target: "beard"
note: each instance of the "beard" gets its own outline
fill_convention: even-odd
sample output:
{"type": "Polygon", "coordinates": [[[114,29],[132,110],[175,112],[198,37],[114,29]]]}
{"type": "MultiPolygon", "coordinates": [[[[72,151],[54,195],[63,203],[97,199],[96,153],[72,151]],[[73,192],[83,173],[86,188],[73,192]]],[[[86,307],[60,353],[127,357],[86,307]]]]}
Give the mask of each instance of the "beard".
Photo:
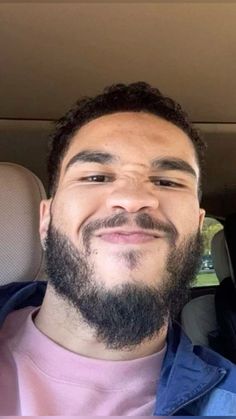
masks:
{"type": "MultiPolygon", "coordinates": [[[[50,223],[45,244],[46,268],[50,284],[58,295],[81,315],[85,323],[94,330],[97,340],[105,345],[107,349],[126,350],[131,350],[145,341],[149,340],[158,335],[170,318],[174,320],[188,299],[190,287],[200,267],[203,250],[203,241],[199,230],[186,238],[177,246],[175,244],[177,233],[174,226],[161,223],[154,220],[147,214],[137,215],[135,219],[136,224],[144,229],[156,228],[165,232],[169,240],[169,250],[166,260],[166,267],[161,278],[157,278],[157,286],[151,286],[145,285],[145,277],[140,284],[128,282],[109,289],[104,285],[91,261],[91,250],[90,245],[91,237],[94,231],[102,227],[115,227],[127,225],[128,219],[126,215],[120,214],[107,219],[90,222],[82,231],[84,251],[79,251],[69,238],[60,232],[50,223]]],[[[141,252],[135,251],[122,252],[131,270],[140,264],[141,252]]]]}

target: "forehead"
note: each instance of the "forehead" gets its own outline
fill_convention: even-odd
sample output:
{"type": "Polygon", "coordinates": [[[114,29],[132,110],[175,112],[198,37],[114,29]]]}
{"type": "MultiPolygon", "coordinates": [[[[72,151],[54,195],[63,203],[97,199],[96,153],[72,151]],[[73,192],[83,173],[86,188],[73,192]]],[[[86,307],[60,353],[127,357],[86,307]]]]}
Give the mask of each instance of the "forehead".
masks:
{"type": "Polygon", "coordinates": [[[93,120],[80,128],[74,136],[64,157],[62,164],[62,172],[71,158],[82,150],[98,150],[108,152],[118,156],[123,163],[128,163],[148,165],[150,161],[155,158],[168,156],[185,160],[189,163],[198,171],[195,152],[192,142],[182,130],[173,124],[157,116],[142,112],[122,112],[103,116],[93,120]]]}

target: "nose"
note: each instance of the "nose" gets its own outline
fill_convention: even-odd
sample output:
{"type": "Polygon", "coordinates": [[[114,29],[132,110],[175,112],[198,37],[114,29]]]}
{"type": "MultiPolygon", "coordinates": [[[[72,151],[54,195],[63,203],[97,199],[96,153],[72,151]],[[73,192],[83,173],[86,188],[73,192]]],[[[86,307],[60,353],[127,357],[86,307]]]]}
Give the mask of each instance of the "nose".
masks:
{"type": "Polygon", "coordinates": [[[136,184],[123,185],[117,188],[115,188],[107,198],[107,205],[108,209],[121,209],[131,213],[135,213],[141,210],[157,209],[159,205],[159,201],[157,196],[153,192],[143,185],[138,184],[134,183],[136,184]]]}

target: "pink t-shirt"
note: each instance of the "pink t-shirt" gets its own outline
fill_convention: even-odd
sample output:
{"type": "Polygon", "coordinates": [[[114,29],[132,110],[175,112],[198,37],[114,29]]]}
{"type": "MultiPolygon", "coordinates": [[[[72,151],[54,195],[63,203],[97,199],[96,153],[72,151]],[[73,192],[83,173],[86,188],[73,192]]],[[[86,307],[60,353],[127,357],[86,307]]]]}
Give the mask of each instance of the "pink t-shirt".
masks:
{"type": "Polygon", "coordinates": [[[154,411],[156,392],[160,371],[166,348],[156,354],[143,358],[127,361],[107,361],[87,358],[65,349],[47,337],[37,329],[32,319],[33,314],[37,309],[30,307],[12,312],[6,319],[0,333],[0,415],[36,415],[43,416],[47,415],[74,416],[101,416],[105,415],[120,416],[152,415],[154,411]]]}

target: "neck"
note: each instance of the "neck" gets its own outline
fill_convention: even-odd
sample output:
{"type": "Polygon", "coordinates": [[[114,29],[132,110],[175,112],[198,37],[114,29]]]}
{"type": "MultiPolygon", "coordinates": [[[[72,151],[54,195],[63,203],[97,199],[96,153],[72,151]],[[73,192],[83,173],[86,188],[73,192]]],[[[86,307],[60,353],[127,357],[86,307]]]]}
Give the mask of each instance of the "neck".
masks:
{"type": "Polygon", "coordinates": [[[164,348],[167,334],[167,323],[154,338],[146,340],[132,349],[127,350],[115,350],[107,348],[105,344],[97,339],[94,329],[88,326],[84,321],[78,310],[76,310],[68,304],[66,304],[65,300],[58,296],[50,285],[48,285],[44,300],[39,312],[35,319],[35,325],[41,332],[61,346],[68,350],[79,354],[83,356],[96,359],[117,361],[122,360],[130,360],[148,356],[158,352],[164,348]]]}

